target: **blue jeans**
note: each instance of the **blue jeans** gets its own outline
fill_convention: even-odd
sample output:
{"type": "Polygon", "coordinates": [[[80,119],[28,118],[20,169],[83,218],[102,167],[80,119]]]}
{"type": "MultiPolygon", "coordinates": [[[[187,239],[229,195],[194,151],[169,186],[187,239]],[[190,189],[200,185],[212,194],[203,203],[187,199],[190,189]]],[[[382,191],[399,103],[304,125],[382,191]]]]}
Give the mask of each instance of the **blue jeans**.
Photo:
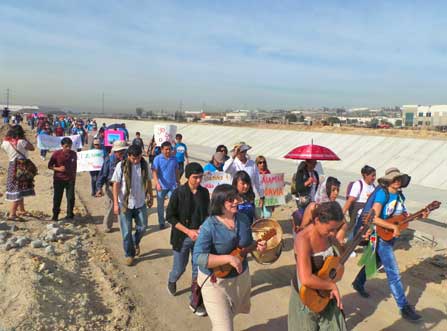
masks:
{"type": "Polygon", "coordinates": [[[194,243],[191,238],[187,237],[184,240],[180,251],[173,250],[173,266],[172,270],[169,274],[169,282],[176,282],[181,277],[184,272],[189,261],[189,256],[191,253],[192,265],[192,281],[196,281],[198,274],[198,269],[197,265],[193,259],[193,251],[194,243]]]}
{"type": "MultiPolygon", "coordinates": [[[[400,273],[393,249],[395,239],[389,241],[385,241],[378,237],[377,249],[378,259],[378,268],[382,264],[386,273],[389,287],[394,298],[400,310],[401,309],[408,304],[405,294],[403,286],[401,280],[400,273]]],[[[359,286],[364,287],[366,282],[366,278],[365,267],[363,267],[359,273],[354,281],[355,284],[359,286]]]]}
{"type": "Polygon", "coordinates": [[[120,226],[123,241],[123,245],[126,257],[135,257],[135,246],[139,246],[140,241],[144,234],[147,224],[148,214],[146,205],[144,205],[139,208],[129,209],[126,211],[121,211],[119,216],[120,226]],[[135,231],[134,235],[132,235],[132,219],[135,219],[135,231]]]}
{"type": "Polygon", "coordinates": [[[157,205],[158,221],[160,226],[164,226],[165,225],[164,206],[164,201],[166,196],[171,197],[173,190],[174,189],[162,189],[161,191],[157,191],[157,205]]]}

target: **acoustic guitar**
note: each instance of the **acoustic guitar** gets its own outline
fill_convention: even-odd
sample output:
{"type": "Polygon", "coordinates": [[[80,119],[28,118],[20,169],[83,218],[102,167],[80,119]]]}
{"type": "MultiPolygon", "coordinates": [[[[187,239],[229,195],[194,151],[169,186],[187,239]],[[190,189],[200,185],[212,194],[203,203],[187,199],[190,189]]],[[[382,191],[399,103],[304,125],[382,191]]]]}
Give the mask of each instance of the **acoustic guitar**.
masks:
{"type": "MultiPolygon", "coordinates": [[[[344,271],[344,265],[353,251],[364,238],[363,238],[373,221],[374,217],[374,210],[369,210],[371,211],[364,216],[362,226],[353,239],[348,245],[344,252],[339,256],[330,256],[326,258],[322,268],[318,271],[317,276],[322,279],[337,282],[342,278],[344,271]]],[[[319,313],[325,309],[330,300],[330,291],[328,290],[315,289],[302,285],[299,293],[302,301],[312,312],[319,313]]]]}
{"type": "MultiPolygon", "coordinates": [[[[221,278],[225,278],[232,271],[233,267],[231,264],[226,264],[213,268],[213,272],[216,277],[221,278]]],[[[242,262],[250,251],[246,248],[242,248],[236,247],[229,255],[235,256],[241,260],[242,262]]],[[[276,235],[276,229],[272,228],[262,235],[261,238],[256,241],[257,242],[263,241],[263,240],[267,241],[272,238],[276,235]]]]}
{"type": "MultiPolygon", "coordinates": [[[[409,222],[414,220],[420,218],[425,211],[431,211],[439,208],[442,202],[437,201],[433,201],[428,205],[424,208],[413,214],[406,216],[403,214],[394,216],[388,219],[383,220],[389,223],[399,225],[399,228],[401,231],[408,228],[409,222]]],[[[378,236],[384,240],[388,241],[393,239],[393,230],[384,228],[384,227],[377,226],[376,229],[378,236]]]]}

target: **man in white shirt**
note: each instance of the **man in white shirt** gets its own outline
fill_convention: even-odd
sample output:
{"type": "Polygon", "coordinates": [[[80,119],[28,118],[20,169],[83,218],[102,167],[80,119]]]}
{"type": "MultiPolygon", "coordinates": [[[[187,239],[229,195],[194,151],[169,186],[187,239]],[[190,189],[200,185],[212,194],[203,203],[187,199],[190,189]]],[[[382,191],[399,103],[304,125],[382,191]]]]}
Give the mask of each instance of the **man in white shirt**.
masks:
{"type": "Polygon", "coordinates": [[[252,148],[244,142],[236,143],[231,151],[232,153],[230,157],[225,163],[223,167],[223,171],[229,173],[233,177],[237,172],[242,170],[246,172],[250,177],[253,187],[260,198],[259,207],[262,208],[264,201],[264,188],[261,182],[260,177],[259,171],[254,161],[247,156],[247,151],[252,148]]]}
{"type": "Polygon", "coordinates": [[[139,245],[147,226],[148,212],[146,207],[151,207],[153,203],[151,177],[149,167],[147,163],[142,157],[142,150],[140,146],[133,145],[128,148],[128,158],[117,164],[111,180],[113,183],[113,191],[114,213],[119,216],[120,226],[127,265],[130,266],[134,263],[134,258],[140,254],[140,249],[139,245]],[[132,235],[132,219],[135,219],[136,226],[134,235],[132,235]]]}

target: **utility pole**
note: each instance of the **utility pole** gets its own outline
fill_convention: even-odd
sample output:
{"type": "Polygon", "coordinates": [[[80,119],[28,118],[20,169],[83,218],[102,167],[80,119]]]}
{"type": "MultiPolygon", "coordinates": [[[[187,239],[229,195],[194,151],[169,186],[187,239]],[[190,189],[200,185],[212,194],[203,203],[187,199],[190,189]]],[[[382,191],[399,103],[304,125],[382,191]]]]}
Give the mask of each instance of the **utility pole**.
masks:
{"type": "Polygon", "coordinates": [[[11,89],[7,88],[6,93],[6,107],[9,108],[10,94],[10,90],[11,89]]]}
{"type": "Polygon", "coordinates": [[[104,114],[104,91],[102,94],[102,114],[104,114]]]}

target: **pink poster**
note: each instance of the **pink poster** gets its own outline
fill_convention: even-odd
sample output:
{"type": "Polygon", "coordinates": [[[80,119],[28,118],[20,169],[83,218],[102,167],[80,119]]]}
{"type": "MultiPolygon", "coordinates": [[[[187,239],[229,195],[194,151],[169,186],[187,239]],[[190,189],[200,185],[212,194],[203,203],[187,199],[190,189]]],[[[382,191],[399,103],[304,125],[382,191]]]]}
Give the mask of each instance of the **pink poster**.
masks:
{"type": "Polygon", "coordinates": [[[114,141],[118,140],[120,141],[124,141],[125,139],[124,133],[123,131],[115,130],[105,130],[104,135],[104,145],[107,146],[112,146],[114,141]]]}

